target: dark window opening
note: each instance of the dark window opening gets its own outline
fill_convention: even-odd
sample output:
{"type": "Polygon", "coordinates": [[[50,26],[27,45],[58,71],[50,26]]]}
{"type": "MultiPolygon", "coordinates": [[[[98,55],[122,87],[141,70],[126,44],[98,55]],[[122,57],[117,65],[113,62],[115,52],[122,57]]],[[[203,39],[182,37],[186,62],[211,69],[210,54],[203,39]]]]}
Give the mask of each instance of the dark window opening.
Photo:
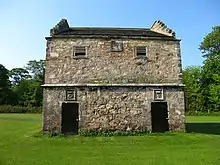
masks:
{"type": "Polygon", "coordinates": [[[136,50],[136,55],[139,56],[146,56],[147,54],[146,47],[137,47],[136,50]]]}
{"type": "Polygon", "coordinates": [[[75,56],[85,56],[87,54],[84,52],[79,52],[75,53],[75,56]]]}
{"type": "Polygon", "coordinates": [[[75,47],[74,52],[74,56],[86,56],[86,47],[75,47]]]}

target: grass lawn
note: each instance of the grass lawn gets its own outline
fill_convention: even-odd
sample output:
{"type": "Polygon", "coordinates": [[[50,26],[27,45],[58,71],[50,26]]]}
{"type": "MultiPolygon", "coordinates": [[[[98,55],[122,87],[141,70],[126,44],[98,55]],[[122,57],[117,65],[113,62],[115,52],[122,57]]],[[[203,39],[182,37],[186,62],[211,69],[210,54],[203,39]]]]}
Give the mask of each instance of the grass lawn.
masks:
{"type": "Polygon", "coordinates": [[[41,115],[29,114],[0,114],[0,165],[83,165],[87,164],[96,165],[135,165],[207,165],[220,165],[220,116],[192,117],[187,117],[187,128],[188,132],[197,132],[195,133],[173,133],[141,136],[119,137],[73,137],[61,138],[55,137],[51,138],[45,137],[33,137],[32,135],[37,131],[41,129],[41,115]]]}

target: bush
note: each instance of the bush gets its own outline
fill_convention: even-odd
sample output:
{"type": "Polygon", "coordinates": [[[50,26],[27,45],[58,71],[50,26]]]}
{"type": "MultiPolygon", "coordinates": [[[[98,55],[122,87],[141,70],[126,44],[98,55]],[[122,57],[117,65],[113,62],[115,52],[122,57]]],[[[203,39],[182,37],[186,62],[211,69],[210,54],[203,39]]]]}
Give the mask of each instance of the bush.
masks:
{"type": "Polygon", "coordinates": [[[18,106],[4,105],[0,105],[0,113],[42,113],[42,107],[28,107],[18,106]]]}

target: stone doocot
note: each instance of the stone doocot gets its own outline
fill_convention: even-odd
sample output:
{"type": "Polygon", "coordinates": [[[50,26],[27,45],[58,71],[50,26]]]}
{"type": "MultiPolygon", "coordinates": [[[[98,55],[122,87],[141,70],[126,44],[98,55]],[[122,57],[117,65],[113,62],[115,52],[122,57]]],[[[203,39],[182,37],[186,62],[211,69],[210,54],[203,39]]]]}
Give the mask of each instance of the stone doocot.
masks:
{"type": "MultiPolygon", "coordinates": [[[[132,131],[138,130],[147,131],[153,131],[152,122],[152,103],[166,103],[167,107],[167,114],[168,130],[173,131],[185,131],[185,112],[184,93],[182,81],[182,71],[180,47],[180,40],[175,38],[175,33],[169,29],[162,23],[157,21],[150,29],[130,29],[98,28],[70,28],[66,20],[61,20],[51,31],[51,36],[47,38],[45,80],[43,97],[43,131],[62,133],[62,121],[65,120],[62,114],[62,105],[65,103],[77,103],[79,107],[74,110],[78,111],[75,123],[78,130],[83,131],[111,130],[132,131]],[[84,47],[86,51],[85,56],[74,56],[74,47],[84,47]],[[136,56],[137,47],[146,47],[146,56],[136,56]],[[112,51],[112,42],[121,43],[119,51],[112,51]]],[[[160,112],[160,108],[156,111],[160,112]]],[[[68,111],[75,111],[71,109],[68,111]]]]}

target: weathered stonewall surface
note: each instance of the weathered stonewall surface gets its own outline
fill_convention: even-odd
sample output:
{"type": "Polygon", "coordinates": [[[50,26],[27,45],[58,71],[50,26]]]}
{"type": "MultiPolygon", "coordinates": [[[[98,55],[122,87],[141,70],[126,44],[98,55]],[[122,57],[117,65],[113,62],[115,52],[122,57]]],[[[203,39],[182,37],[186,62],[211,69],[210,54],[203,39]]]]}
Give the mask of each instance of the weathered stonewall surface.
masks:
{"type": "Polygon", "coordinates": [[[136,40],[120,39],[123,43],[123,52],[111,52],[111,39],[61,39],[56,38],[47,40],[46,71],[46,77],[45,82],[46,84],[79,83],[181,83],[182,70],[181,61],[179,41],[143,40],[136,40]],[[88,54],[85,59],[73,57],[73,46],[88,46],[87,50],[88,54]],[[135,55],[135,46],[147,46],[147,58],[137,58],[135,55]]]}
{"type": "Polygon", "coordinates": [[[151,29],[130,29],[98,28],[70,28],[65,18],[51,30],[51,36],[47,37],[46,54],[46,61],[43,109],[43,131],[61,132],[62,113],[61,104],[66,101],[66,90],[70,89],[77,91],[77,103],[79,103],[79,130],[139,130],[152,131],[151,116],[151,103],[154,102],[153,97],[153,89],[163,89],[164,95],[164,101],[167,101],[168,109],[169,129],[172,131],[181,131],[185,130],[185,114],[184,93],[182,83],[182,72],[180,44],[180,40],[175,38],[175,32],[170,29],[161,21],[156,21],[153,25],[151,29]],[[82,57],[74,56],[74,47],[82,46],[86,47],[86,56],[82,57]],[[143,46],[147,48],[147,57],[136,57],[136,46],[143,46]],[[112,41],[121,42],[123,45],[123,51],[111,51],[112,41]],[[111,84],[125,84],[118,86],[111,86],[111,84]],[[135,82],[135,86],[125,85],[135,82]],[[94,84],[89,86],[85,84],[94,84]]]}
{"type": "MultiPolygon", "coordinates": [[[[153,89],[157,89],[158,87],[92,87],[63,88],[53,88],[45,88],[44,93],[44,126],[43,130],[48,131],[61,132],[61,122],[62,118],[61,113],[61,108],[62,102],[65,102],[66,95],[65,90],[68,89],[73,89],[78,91],[77,96],[78,96],[79,110],[79,130],[120,130],[124,131],[137,130],[151,131],[151,103],[153,100],[153,89]]],[[[169,87],[160,87],[164,89],[165,100],[168,104],[169,129],[175,131],[185,130],[185,112],[184,95],[182,87],[177,88],[169,87]]]]}

